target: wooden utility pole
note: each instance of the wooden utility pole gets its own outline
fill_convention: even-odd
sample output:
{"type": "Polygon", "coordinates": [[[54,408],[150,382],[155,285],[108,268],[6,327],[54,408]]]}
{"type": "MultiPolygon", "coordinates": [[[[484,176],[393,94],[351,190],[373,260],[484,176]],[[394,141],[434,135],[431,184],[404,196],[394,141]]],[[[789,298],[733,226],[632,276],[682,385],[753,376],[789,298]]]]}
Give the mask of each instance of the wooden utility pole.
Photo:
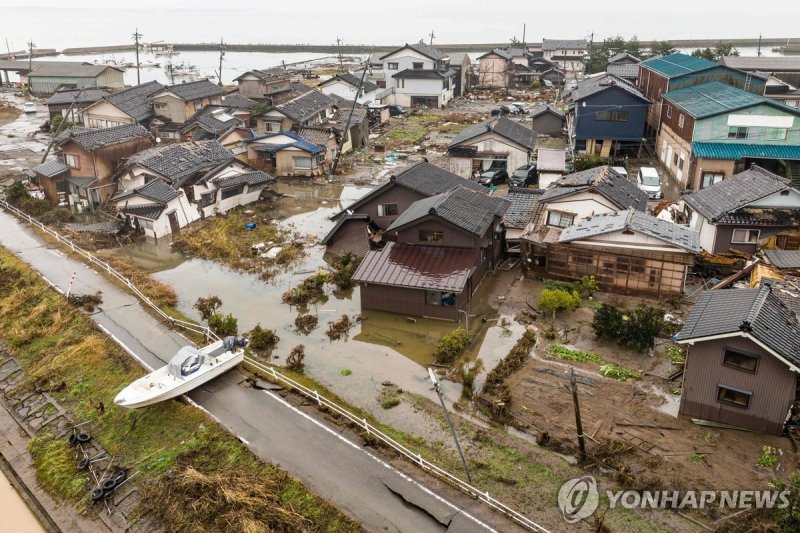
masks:
{"type": "Polygon", "coordinates": [[[762,36],[760,33],[758,41],[758,49],[757,56],[760,57],[761,57],[762,53],[761,50],[761,46],[762,36]]]}
{"type": "Polygon", "coordinates": [[[138,33],[138,28],[136,28],[133,36],[135,43],[135,57],[136,61],[137,81],[137,85],[141,83],[140,80],[140,70],[139,47],[139,40],[143,35],[138,33]]]}
{"type": "Polygon", "coordinates": [[[428,370],[430,379],[438,396],[444,412],[445,418],[454,440],[458,452],[465,470],[468,482],[472,483],[470,472],[466,460],[459,442],[453,425],[449,416],[438,379],[432,369],[429,366],[428,370]]]}
{"type": "Polygon", "coordinates": [[[222,75],[222,68],[223,60],[225,53],[225,49],[223,40],[221,37],[219,51],[220,52],[219,59],[218,82],[219,86],[223,86],[222,75]]]}
{"type": "MultiPolygon", "coordinates": [[[[350,126],[355,108],[360,94],[362,90],[363,85],[368,69],[368,63],[365,61],[364,69],[354,96],[346,124],[340,140],[337,146],[337,150],[332,165],[330,179],[333,179],[336,171],[341,154],[342,148],[346,139],[350,134],[350,126]]],[[[354,144],[351,138],[351,144],[354,144]]]]}
{"type": "Polygon", "coordinates": [[[341,39],[337,36],[336,40],[338,52],[339,66],[339,71],[342,72],[344,71],[343,66],[343,59],[341,49],[341,39]]]}
{"type": "Polygon", "coordinates": [[[430,39],[430,46],[432,46],[433,42],[433,40],[435,36],[434,30],[433,29],[429,35],[430,39]]]}
{"type": "Polygon", "coordinates": [[[526,25],[524,22],[523,27],[523,32],[522,47],[524,51],[526,47],[526,25]]]}
{"type": "Polygon", "coordinates": [[[29,48],[29,69],[27,70],[32,70],[32,62],[35,46],[35,44],[32,40],[27,43],[29,48]]]}
{"type": "Polygon", "coordinates": [[[578,397],[578,391],[576,378],[574,368],[571,368],[571,374],[570,379],[575,415],[579,449],[579,462],[584,462],[586,458],[585,444],[578,397]]]}

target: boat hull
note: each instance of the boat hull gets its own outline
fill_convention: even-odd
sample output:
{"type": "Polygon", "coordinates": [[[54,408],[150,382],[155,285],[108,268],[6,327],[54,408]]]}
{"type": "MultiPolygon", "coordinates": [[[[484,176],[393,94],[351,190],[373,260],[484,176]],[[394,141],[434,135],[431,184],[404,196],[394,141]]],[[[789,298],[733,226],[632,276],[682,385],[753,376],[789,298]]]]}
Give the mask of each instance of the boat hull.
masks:
{"type": "Polygon", "coordinates": [[[131,409],[140,408],[183,395],[230,370],[243,361],[244,355],[244,350],[238,350],[229,354],[224,354],[217,358],[217,363],[212,366],[204,365],[196,372],[185,378],[173,378],[167,374],[165,366],[131,383],[117,395],[114,401],[117,406],[131,409]],[[162,387],[151,387],[147,390],[142,390],[142,383],[162,384],[162,387]]]}

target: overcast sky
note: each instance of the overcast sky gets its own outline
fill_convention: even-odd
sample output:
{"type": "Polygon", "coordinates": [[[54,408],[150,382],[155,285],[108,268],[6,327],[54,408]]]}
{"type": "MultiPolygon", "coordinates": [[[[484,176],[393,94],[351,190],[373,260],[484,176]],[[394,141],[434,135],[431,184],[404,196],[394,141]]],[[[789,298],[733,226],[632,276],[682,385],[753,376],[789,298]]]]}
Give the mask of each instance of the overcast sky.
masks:
{"type": "Polygon", "coordinates": [[[255,42],[328,44],[340,37],[347,43],[392,44],[417,41],[433,30],[439,43],[503,42],[514,36],[521,38],[523,22],[527,24],[527,41],[538,41],[542,38],[583,38],[593,32],[597,40],[617,34],[627,37],[635,34],[642,40],[673,38],[774,37],[800,36],[800,1],[772,0],[769,12],[760,12],[755,2],[739,0],[672,0],[655,5],[639,0],[616,0],[611,3],[582,0],[544,3],[531,1],[407,0],[388,3],[372,0],[363,2],[319,0],[296,2],[244,0],[136,0],[135,4],[110,0],[72,0],[63,3],[52,0],[0,0],[0,48],[5,48],[4,38],[19,49],[32,37],[40,47],[59,48],[74,46],[125,43],[136,25],[145,36],[144,40],[203,41],[255,42]]]}

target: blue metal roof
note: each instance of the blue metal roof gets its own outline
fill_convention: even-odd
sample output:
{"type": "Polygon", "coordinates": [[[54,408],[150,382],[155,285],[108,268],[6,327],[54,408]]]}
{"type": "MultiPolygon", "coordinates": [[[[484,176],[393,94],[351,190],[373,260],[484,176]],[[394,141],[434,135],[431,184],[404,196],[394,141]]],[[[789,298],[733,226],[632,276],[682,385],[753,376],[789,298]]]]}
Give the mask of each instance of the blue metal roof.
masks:
{"type": "Polygon", "coordinates": [[[672,102],[683,109],[695,118],[704,118],[757,105],[764,104],[779,108],[795,115],[800,115],[800,110],[783,105],[773,100],[718,81],[712,81],[698,85],[664,93],[663,98],[672,102]]]}
{"type": "Polygon", "coordinates": [[[692,152],[697,158],[721,160],[738,160],[744,158],[779,159],[800,160],[800,146],[775,145],[740,143],[719,143],[696,142],[692,143],[692,152]]]}
{"type": "Polygon", "coordinates": [[[681,53],[676,53],[666,56],[653,58],[643,61],[642,65],[669,78],[677,77],[683,75],[708,69],[719,65],[709,60],[681,53]]]}

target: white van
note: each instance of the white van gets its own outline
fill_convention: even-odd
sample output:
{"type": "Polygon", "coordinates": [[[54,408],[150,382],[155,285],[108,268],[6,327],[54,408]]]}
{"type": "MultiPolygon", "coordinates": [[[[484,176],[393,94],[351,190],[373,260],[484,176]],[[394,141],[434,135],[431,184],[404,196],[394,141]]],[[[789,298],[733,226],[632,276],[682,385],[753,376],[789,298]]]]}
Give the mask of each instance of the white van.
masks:
{"type": "Polygon", "coordinates": [[[653,167],[642,167],[637,174],[637,184],[640,189],[647,193],[648,198],[658,199],[664,197],[661,188],[660,179],[657,170],[653,167]]]}

